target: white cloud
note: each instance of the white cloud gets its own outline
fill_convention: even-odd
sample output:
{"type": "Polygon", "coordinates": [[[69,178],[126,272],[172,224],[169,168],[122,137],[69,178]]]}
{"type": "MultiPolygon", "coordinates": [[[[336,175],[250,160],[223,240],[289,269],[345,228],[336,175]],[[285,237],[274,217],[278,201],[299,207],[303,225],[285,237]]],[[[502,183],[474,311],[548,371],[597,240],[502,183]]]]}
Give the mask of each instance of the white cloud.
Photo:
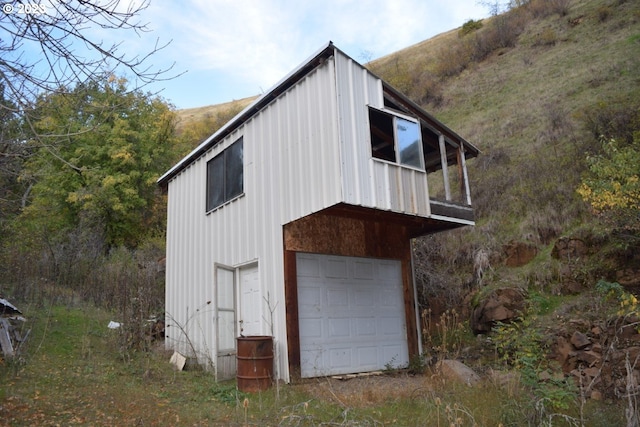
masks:
{"type": "Polygon", "coordinates": [[[329,40],[357,60],[362,59],[363,53],[370,52],[375,59],[461,25],[469,18],[477,19],[487,14],[472,0],[449,0],[444,3],[439,0],[312,0],[303,1],[279,0],[188,0],[180,3],[167,0],[154,0],[143,17],[157,32],[151,35],[166,40],[173,39],[172,45],[162,53],[167,63],[173,58],[178,71],[189,70],[195,75],[207,71],[228,83],[245,85],[252,88],[268,89],[329,40]]]}

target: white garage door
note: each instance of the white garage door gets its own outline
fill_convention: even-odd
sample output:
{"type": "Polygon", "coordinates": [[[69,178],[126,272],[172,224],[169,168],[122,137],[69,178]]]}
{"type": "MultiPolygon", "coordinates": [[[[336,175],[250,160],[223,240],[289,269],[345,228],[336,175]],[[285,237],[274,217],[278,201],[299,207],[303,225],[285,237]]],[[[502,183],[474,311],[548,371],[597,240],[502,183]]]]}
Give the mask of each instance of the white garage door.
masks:
{"type": "Polygon", "coordinates": [[[301,377],[311,377],[372,371],[382,369],[389,365],[402,366],[408,364],[408,355],[400,261],[297,253],[297,269],[301,370],[301,377]]]}

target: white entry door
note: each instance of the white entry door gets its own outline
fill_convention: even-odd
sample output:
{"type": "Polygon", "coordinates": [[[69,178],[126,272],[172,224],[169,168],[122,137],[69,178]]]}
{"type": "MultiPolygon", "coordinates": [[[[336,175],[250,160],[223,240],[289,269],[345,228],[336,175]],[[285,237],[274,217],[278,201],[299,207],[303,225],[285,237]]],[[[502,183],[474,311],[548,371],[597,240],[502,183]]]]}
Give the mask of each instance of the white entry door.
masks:
{"type": "Polygon", "coordinates": [[[301,377],[309,377],[373,371],[383,369],[387,366],[406,366],[408,362],[408,352],[400,261],[338,256],[298,253],[296,257],[297,273],[301,368],[301,377]]]}
{"type": "Polygon", "coordinates": [[[238,330],[240,334],[244,336],[263,335],[268,332],[266,329],[266,321],[263,317],[263,308],[266,303],[263,298],[260,283],[258,264],[254,263],[247,266],[244,266],[239,269],[240,297],[240,314],[238,320],[238,330]]]}

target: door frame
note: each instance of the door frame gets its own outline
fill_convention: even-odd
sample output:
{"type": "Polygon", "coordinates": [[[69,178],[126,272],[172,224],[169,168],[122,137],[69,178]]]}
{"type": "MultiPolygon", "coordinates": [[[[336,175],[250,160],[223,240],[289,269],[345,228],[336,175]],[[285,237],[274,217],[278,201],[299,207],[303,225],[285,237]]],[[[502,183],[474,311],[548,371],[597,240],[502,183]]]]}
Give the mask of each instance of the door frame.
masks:
{"type": "Polygon", "coordinates": [[[235,374],[236,370],[235,362],[236,354],[236,346],[235,339],[237,336],[237,299],[238,277],[237,268],[219,263],[214,263],[214,294],[215,298],[214,313],[214,320],[215,326],[213,331],[214,335],[215,349],[215,361],[214,368],[216,381],[232,378],[235,374]],[[223,326],[220,316],[220,312],[233,313],[233,335],[234,343],[232,348],[227,348],[221,349],[221,335],[220,331],[223,326]],[[231,287],[232,303],[233,307],[221,307],[220,289],[223,285],[219,273],[222,270],[231,274],[231,287]]]}

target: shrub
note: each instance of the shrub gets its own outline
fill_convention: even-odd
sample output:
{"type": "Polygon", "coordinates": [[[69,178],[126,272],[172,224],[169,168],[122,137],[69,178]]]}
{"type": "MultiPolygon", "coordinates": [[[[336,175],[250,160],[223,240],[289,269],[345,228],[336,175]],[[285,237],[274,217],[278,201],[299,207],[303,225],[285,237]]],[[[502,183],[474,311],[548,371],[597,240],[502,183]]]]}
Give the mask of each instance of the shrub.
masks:
{"type": "Polygon", "coordinates": [[[459,31],[459,36],[462,37],[472,32],[479,30],[483,25],[482,20],[476,20],[470,19],[469,21],[465,22],[459,31]]]}
{"type": "Polygon", "coordinates": [[[551,28],[547,28],[536,36],[533,44],[536,46],[551,46],[555,45],[558,40],[558,37],[555,31],[551,28]]]}
{"type": "Polygon", "coordinates": [[[537,18],[543,18],[549,16],[553,14],[558,14],[561,16],[566,16],[569,11],[569,6],[570,0],[533,0],[528,3],[527,8],[532,15],[537,18]]]}
{"type": "Polygon", "coordinates": [[[606,139],[615,139],[622,143],[632,143],[634,139],[634,132],[640,130],[640,104],[636,101],[628,101],[621,97],[610,102],[601,101],[595,104],[584,112],[584,120],[587,130],[591,132],[595,141],[599,140],[603,137],[606,139]]]}

